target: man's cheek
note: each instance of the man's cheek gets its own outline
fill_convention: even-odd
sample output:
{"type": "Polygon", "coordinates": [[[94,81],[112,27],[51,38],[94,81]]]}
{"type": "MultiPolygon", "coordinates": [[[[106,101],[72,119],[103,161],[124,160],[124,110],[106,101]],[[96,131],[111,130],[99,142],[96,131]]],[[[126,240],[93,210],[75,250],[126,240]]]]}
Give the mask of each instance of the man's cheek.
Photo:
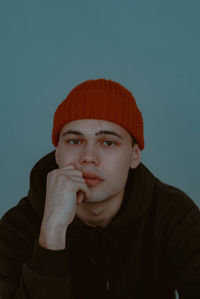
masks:
{"type": "Polygon", "coordinates": [[[65,167],[65,166],[73,164],[75,167],[76,165],[74,164],[76,164],[74,159],[67,153],[62,153],[60,156],[59,163],[60,161],[59,166],[61,167],[65,167]]]}

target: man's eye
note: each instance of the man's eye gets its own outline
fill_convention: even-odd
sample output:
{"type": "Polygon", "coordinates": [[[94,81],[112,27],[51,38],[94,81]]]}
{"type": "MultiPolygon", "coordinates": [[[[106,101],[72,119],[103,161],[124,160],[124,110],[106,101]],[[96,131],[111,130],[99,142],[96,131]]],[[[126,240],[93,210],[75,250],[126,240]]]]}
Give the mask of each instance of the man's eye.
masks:
{"type": "Polygon", "coordinates": [[[103,142],[104,145],[109,146],[114,146],[116,143],[110,140],[107,140],[103,142]]]}
{"type": "Polygon", "coordinates": [[[67,141],[67,143],[74,144],[79,144],[82,142],[78,139],[71,139],[67,141]]]}

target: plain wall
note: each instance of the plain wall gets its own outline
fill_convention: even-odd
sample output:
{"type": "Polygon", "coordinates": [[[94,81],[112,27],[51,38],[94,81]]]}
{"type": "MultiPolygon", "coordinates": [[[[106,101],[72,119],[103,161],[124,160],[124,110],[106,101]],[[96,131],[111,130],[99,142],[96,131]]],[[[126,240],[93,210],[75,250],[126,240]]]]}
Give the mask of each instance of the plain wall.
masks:
{"type": "Polygon", "coordinates": [[[0,216],[27,194],[29,186],[29,174],[33,166],[41,157],[54,149],[51,143],[51,135],[53,115],[57,106],[74,86],[87,79],[105,78],[117,81],[129,89],[135,97],[144,119],[145,150],[141,153],[143,162],[160,180],[184,190],[200,207],[199,189],[200,167],[200,138],[199,134],[200,86],[199,78],[200,62],[200,41],[199,36],[200,20],[199,16],[200,0],[170,0],[166,1],[120,0],[76,0],[68,1],[20,0],[12,1],[6,0],[0,2],[0,80],[1,84],[0,95],[1,170],[0,175],[1,187],[0,216]]]}

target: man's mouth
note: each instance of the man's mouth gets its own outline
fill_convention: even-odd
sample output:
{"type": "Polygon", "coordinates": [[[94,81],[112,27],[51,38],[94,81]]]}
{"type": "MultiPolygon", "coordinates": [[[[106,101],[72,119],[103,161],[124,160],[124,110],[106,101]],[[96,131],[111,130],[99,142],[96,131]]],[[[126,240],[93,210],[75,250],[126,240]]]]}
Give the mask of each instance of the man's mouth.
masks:
{"type": "Polygon", "coordinates": [[[85,182],[89,187],[92,186],[90,187],[96,186],[96,185],[101,183],[104,179],[103,179],[95,174],[86,172],[83,172],[83,177],[85,181],[85,182]]]}

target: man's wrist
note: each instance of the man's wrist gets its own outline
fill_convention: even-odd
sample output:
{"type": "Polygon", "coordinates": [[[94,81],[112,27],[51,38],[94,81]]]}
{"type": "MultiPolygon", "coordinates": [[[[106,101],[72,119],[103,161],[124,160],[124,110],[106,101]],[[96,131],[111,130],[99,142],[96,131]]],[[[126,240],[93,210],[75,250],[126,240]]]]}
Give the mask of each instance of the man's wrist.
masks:
{"type": "Polygon", "coordinates": [[[60,226],[58,225],[54,227],[45,225],[42,225],[41,228],[39,237],[38,242],[41,247],[52,250],[61,250],[65,249],[66,245],[66,232],[67,228],[63,226],[60,226]]]}

